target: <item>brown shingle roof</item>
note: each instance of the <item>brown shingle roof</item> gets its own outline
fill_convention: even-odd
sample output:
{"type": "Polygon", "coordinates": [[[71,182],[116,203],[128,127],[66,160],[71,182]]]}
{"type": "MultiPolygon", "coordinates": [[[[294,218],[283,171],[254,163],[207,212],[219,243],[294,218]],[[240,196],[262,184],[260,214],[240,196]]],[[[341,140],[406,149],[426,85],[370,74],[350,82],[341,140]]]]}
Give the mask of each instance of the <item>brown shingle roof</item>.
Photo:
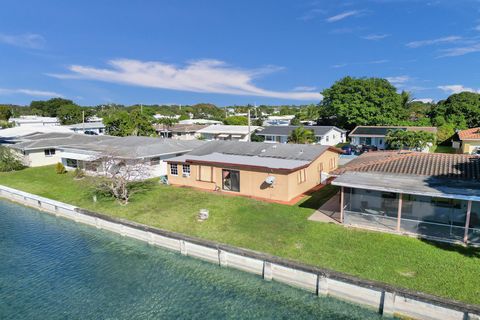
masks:
{"type": "Polygon", "coordinates": [[[458,132],[458,136],[460,140],[472,139],[476,139],[480,140],[480,128],[478,127],[476,128],[472,128],[464,130],[458,132]]]}
{"type": "Polygon", "coordinates": [[[333,174],[338,175],[342,174],[348,171],[375,172],[397,174],[432,176],[448,178],[469,179],[480,179],[480,157],[470,155],[456,154],[425,153],[405,151],[378,151],[366,153],[353,160],[345,166],[334,171],[333,174]]]}

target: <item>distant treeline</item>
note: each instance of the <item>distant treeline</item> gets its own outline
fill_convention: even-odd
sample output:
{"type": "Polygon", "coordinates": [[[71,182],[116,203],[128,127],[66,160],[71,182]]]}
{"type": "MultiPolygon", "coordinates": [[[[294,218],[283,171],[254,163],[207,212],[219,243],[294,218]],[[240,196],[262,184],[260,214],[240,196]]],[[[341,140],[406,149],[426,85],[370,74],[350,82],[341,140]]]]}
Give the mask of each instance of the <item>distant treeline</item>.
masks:
{"type": "Polygon", "coordinates": [[[45,101],[32,101],[29,106],[0,105],[0,121],[4,121],[13,116],[34,115],[58,117],[62,124],[71,124],[81,122],[83,113],[87,118],[94,115],[101,117],[107,122],[123,123],[129,129],[122,129],[120,134],[149,134],[152,130],[136,130],[137,125],[131,123],[134,118],[140,123],[152,123],[154,113],[168,116],[179,115],[181,120],[191,117],[223,121],[228,124],[246,124],[246,118],[238,115],[250,111],[255,124],[260,124],[266,115],[295,115],[293,125],[305,120],[315,121],[320,125],[333,125],[350,130],[358,125],[396,125],[435,126],[439,128],[438,141],[444,141],[450,138],[456,130],[480,126],[480,93],[466,92],[453,94],[444,100],[428,103],[417,101],[406,91],[400,92],[384,78],[362,78],[344,77],[322,92],[323,100],[316,104],[304,105],[283,105],[275,106],[265,105],[255,106],[251,105],[219,107],[209,103],[201,103],[193,105],[130,105],[112,104],[93,106],[81,106],[68,99],[56,98],[45,101]],[[237,115],[232,117],[231,109],[237,115]]]}

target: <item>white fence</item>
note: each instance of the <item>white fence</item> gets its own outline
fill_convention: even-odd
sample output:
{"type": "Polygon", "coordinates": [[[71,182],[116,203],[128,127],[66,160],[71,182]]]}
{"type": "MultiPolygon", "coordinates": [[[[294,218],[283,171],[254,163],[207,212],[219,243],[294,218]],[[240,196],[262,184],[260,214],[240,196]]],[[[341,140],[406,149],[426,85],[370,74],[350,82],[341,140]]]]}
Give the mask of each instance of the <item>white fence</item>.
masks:
{"type": "Polygon", "coordinates": [[[128,221],[88,211],[77,207],[17,190],[0,185],[0,196],[7,199],[85,224],[133,238],[164,248],[176,251],[184,255],[205,260],[219,265],[223,267],[230,267],[262,276],[266,280],[273,280],[307,290],[318,295],[326,295],[374,309],[385,315],[399,315],[416,319],[452,319],[464,320],[471,319],[480,320],[480,307],[451,301],[419,293],[415,293],[374,282],[364,280],[331,271],[300,264],[280,258],[252,251],[224,245],[154,228],[128,221]]]}

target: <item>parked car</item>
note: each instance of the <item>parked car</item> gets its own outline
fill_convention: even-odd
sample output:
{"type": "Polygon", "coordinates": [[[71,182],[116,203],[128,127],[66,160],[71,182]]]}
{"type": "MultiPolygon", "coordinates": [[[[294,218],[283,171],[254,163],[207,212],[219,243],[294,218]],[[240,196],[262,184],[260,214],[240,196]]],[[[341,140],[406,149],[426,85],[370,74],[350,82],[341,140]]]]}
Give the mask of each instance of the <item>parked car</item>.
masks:
{"type": "Polygon", "coordinates": [[[356,146],[355,146],[348,144],[341,147],[341,148],[344,153],[344,154],[349,155],[353,155],[355,154],[357,150],[356,146]]]}

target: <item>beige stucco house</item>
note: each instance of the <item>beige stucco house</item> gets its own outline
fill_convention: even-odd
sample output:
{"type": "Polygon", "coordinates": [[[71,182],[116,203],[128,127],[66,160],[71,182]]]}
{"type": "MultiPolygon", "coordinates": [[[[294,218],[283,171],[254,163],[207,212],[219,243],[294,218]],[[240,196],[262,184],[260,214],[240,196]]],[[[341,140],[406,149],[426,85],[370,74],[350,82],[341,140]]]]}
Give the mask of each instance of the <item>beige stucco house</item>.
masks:
{"type": "Polygon", "coordinates": [[[480,128],[471,128],[464,130],[460,131],[457,133],[460,143],[458,146],[460,149],[461,153],[468,154],[478,154],[480,151],[480,128]]]}
{"type": "Polygon", "coordinates": [[[204,145],[180,157],[166,159],[169,165],[168,180],[171,185],[185,186],[240,195],[266,199],[283,202],[288,202],[320,184],[328,177],[328,173],[337,168],[340,150],[329,146],[286,144],[275,144],[251,142],[215,141],[204,145]]]}

